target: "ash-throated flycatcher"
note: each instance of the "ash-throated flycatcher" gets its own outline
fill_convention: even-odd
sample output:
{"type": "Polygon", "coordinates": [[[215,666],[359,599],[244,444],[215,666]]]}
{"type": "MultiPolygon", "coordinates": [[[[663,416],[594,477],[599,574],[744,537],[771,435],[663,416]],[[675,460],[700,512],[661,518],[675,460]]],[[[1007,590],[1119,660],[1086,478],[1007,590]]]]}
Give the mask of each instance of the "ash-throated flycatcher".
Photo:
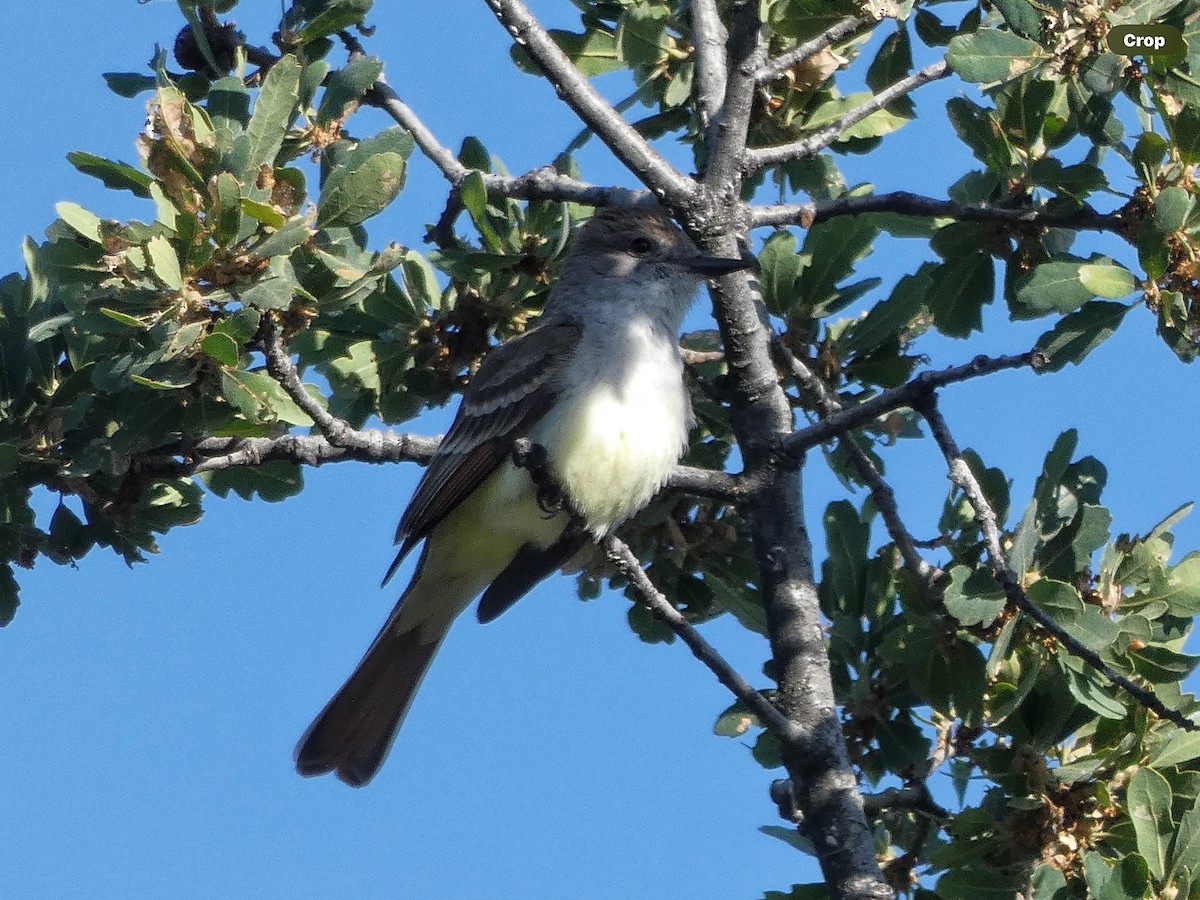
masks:
{"type": "Polygon", "coordinates": [[[425,542],[413,579],[358,667],[305,733],[296,749],[296,768],[305,777],[333,772],[345,783],[361,787],[378,772],[425,672],[455,618],[482,592],[478,620],[490,622],[541,580],[565,564],[590,535],[597,539],[641,509],[662,486],[686,447],[693,414],[683,382],[677,334],[701,279],[748,267],[748,260],[705,257],[661,211],[607,208],[596,213],[581,229],[536,327],[490,352],[465,390],[457,416],[423,476],[397,530],[398,555],[387,577],[418,542],[425,542]],[[548,508],[529,472],[513,463],[512,452],[518,437],[544,448],[549,479],[562,490],[568,507],[582,519],[583,529],[569,527],[571,514],[548,508]]]}

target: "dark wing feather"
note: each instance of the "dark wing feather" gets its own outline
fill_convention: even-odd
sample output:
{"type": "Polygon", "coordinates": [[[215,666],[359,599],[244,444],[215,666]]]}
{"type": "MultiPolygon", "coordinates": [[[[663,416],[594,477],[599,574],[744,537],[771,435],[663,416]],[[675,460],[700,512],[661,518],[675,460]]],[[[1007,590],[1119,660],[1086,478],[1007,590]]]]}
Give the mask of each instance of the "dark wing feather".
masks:
{"type": "Polygon", "coordinates": [[[578,528],[568,527],[557,541],[548,548],[542,549],[530,544],[523,545],[509,564],[492,582],[481,597],[477,610],[477,618],[480,623],[488,624],[509,608],[535,585],[568,563],[571,559],[588,540],[587,534],[578,528]]]}
{"type": "Polygon", "coordinates": [[[523,435],[553,404],[559,390],[557,375],[579,342],[581,329],[573,323],[545,324],[493,349],[484,359],[478,371],[465,390],[457,416],[425,472],[399,524],[395,541],[401,547],[384,580],[386,584],[408,551],[425,537],[510,454],[515,439],[523,435]]]}

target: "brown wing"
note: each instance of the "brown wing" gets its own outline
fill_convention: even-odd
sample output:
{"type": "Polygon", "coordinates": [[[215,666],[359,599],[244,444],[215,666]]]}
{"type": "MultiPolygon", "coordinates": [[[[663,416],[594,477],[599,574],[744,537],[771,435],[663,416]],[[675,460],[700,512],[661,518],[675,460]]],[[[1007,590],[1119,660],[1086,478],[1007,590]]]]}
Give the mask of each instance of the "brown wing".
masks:
{"type": "Polygon", "coordinates": [[[559,390],[556,376],[577,345],[581,331],[576,324],[564,323],[542,325],[490,351],[466,389],[455,419],[424,474],[397,528],[396,542],[401,547],[383,582],[391,578],[404,556],[487,477],[511,451],[514,440],[524,434],[550,408],[559,390]]]}

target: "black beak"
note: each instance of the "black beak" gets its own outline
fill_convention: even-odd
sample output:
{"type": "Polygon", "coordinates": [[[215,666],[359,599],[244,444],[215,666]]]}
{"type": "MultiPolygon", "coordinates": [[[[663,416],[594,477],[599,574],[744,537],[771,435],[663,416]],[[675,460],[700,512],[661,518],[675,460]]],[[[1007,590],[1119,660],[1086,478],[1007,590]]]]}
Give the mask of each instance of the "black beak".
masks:
{"type": "Polygon", "coordinates": [[[757,269],[759,262],[752,256],[748,255],[737,259],[707,256],[696,256],[681,260],[682,267],[689,271],[706,278],[710,278],[749,268],[757,269]]]}

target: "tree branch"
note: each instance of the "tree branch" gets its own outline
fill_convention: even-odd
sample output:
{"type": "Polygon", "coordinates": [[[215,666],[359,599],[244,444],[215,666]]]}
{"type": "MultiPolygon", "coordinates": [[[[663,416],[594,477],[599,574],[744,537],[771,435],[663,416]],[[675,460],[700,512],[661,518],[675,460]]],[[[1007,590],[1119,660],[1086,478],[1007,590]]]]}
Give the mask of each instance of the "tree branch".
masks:
{"type": "Polygon", "coordinates": [[[370,444],[369,439],[342,420],[330,414],[324,406],[304,388],[297,369],[284,345],[277,323],[272,315],[265,315],[260,328],[261,342],[266,359],[268,372],[283,388],[289,396],[313,421],[315,425],[328,439],[336,447],[363,449],[370,444]]]}
{"type": "Polygon", "coordinates": [[[355,432],[365,440],[362,445],[354,447],[337,446],[322,435],[284,435],[272,438],[236,438],[211,439],[199,442],[190,454],[194,462],[177,464],[179,474],[198,474],[245,466],[255,466],[268,461],[280,460],[315,466],[334,461],[355,461],[373,463],[409,461],[427,464],[440,442],[440,438],[370,429],[355,432]]]}
{"type": "Polygon", "coordinates": [[[903,385],[886,391],[862,403],[832,414],[818,422],[789,434],[780,441],[779,448],[784,454],[795,459],[801,458],[806,450],[835,437],[840,433],[860,427],[889,412],[904,407],[913,407],[917,400],[946,385],[1004,370],[1029,366],[1035,369],[1046,363],[1045,355],[1038,349],[1023,354],[997,357],[978,356],[968,363],[938,371],[925,371],[903,385]]]}
{"type": "MultiPolygon", "coordinates": [[[[814,843],[831,897],[838,900],[892,897],[879,868],[869,824],[864,814],[837,709],[813,569],[811,544],[804,524],[799,467],[778,467],[774,449],[793,427],[793,413],[771,357],[769,333],[760,314],[761,298],[749,277],[740,275],[725,276],[713,283],[712,294],[726,356],[729,383],[736,401],[730,406],[733,428],[746,465],[747,495],[741,504],[753,542],[778,688],[776,707],[804,733],[806,752],[798,753],[785,746],[783,759],[808,831],[816,838],[814,843]]],[[[699,233],[697,237],[705,253],[724,255],[738,252],[735,236],[699,233]]]]}
{"type": "Polygon", "coordinates": [[[735,0],[731,9],[731,31],[727,42],[729,71],[719,114],[711,124],[706,135],[706,158],[704,182],[711,197],[729,203],[737,199],[740,193],[741,159],[744,154],[756,87],[754,74],[760,65],[764,54],[757,3],[746,0],[735,0]]]}
{"type": "MultiPolygon", "coordinates": [[[[443,438],[375,429],[351,430],[354,437],[352,444],[344,446],[335,444],[321,434],[244,438],[214,438],[201,441],[192,448],[169,458],[153,457],[141,461],[141,470],[165,475],[184,476],[244,466],[254,466],[269,461],[285,461],[315,466],[330,462],[358,462],[373,463],[416,462],[422,465],[428,464],[443,438]]],[[[740,475],[688,466],[677,466],[664,485],[664,490],[736,503],[747,493],[747,485],[740,475]]]]}
{"type": "Polygon", "coordinates": [[[763,64],[755,74],[755,79],[758,84],[764,84],[778,78],[791,68],[805,61],[831,45],[858,31],[867,25],[872,24],[872,20],[862,17],[849,17],[831,26],[824,32],[763,64]]]}
{"type": "Polygon", "coordinates": [[[702,125],[706,132],[719,116],[726,92],[727,80],[726,53],[727,30],[720,18],[715,0],[692,0],[690,5],[692,34],[696,58],[695,65],[697,89],[697,102],[701,115],[702,125]]]}
{"type": "MultiPolygon", "coordinates": [[[[652,198],[648,192],[594,185],[559,173],[553,167],[545,166],[519,176],[504,176],[480,172],[485,188],[491,193],[517,199],[550,199],[596,206],[628,206],[646,202],[652,198]]],[[[451,184],[457,186],[472,170],[461,163],[449,148],[441,144],[415,113],[385,81],[379,79],[367,92],[363,101],[382,110],[412,134],[417,145],[451,184]]]]}
{"type": "Polygon", "coordinates": [[[613,152],[630,171],[658,197],[671,206],[681,205],[696,195],[697,184],[678,171],[664,158],[627,122],[609,104],[571,62],[521,0],[484,0],[516,42],[526,50],[565,102],[613,152]]]}
{"type": "Polygon", "coordinates": [[[610,535],[603,540],[603,548],[609,559],[617,565],[622,574],[632,585],[646,607],[679,637],[699,661],[712,671],[720,683],[730,690],[756,717],[786,745],[802,752],[805,742],[805,735],[798,727],[781,713],[769,700],[742,677],[655,586],[628,545],[614,536],[610,535]]]}
{"type": "Polygon", "coordinates": [[[1034,207],[969,206],[950,200],[941,200],[901,191],[875,195],[844,197],[822,203],[784,204],[751,207],[749,216],[752,227],[798,225],[806,227],[840,216],[874,213],[893,213],[908,216],[1002,223],[1083,230],[1123,232],[1128,225],[1120,212],[1102,214],[1088,206],[1066,213],[1053,213],[1034,207]]]}
{"type": "Polygon", "coordinates": [[[1115,685],[1123,689],[1141,705],[1186,730],[1200,730],[1200,725],[1178,711],[1167,708],[1153,692],[1138,685],[1103,661],[1097,653],[1073,637],[1030,599],[1021,586],[1019,576],[1011,567],[1003,550],[998,519],[979,483],[960,451],[945,419],[938,410],[936,395],[929,393],[918,400],[915,408],[928,422],[933,436],[947,462],[950,480],[961,489],[974,510],[975,519],[983,534],[985,546],[994,575],[1003,588],[1007,599],[1056,638],[1069,653],[1081,659],[1115,685]]]}
{"type": "Polygon", "coordinates": [[[820,129],[804,139],[776,147],[746,149],[743,159],[743,169],[750,172],[769,165],[810,157],[836,141],[844,131],[901,97],[910,93],[922,85],[950,74],[946,61],[942,60],[928,66],[888,87],[869,100],[852,109],[833,123],[820,129]]]}

